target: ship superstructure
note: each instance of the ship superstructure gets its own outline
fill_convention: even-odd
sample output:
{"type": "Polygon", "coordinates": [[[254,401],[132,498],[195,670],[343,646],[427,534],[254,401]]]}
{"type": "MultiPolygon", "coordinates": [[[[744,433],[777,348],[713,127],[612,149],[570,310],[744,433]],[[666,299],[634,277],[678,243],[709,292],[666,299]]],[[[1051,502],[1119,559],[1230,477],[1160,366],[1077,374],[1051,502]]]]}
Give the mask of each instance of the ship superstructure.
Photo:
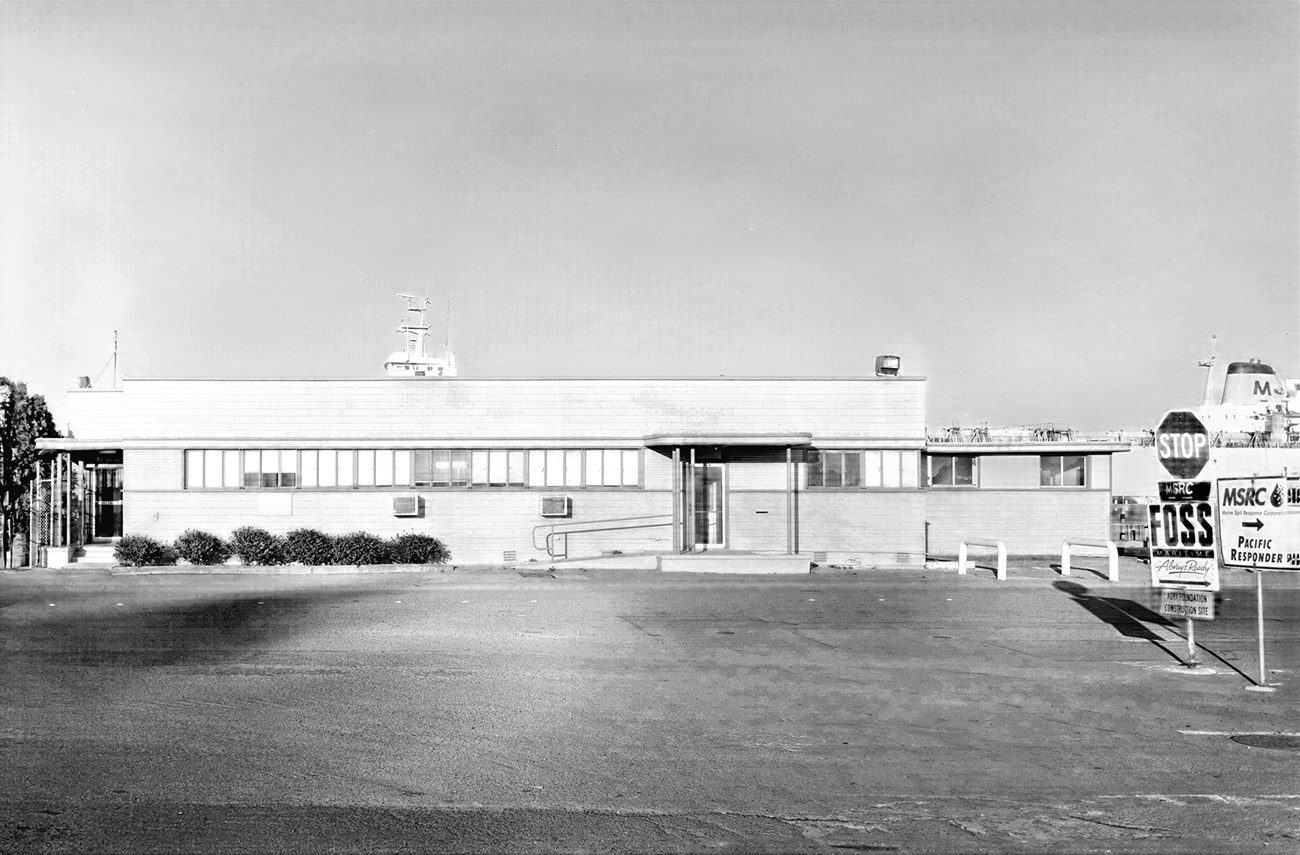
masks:
{"type": "Polygon", "coordinates": [[[455,355],[448,342],[442,359],[429,356],[426,348],[430,327],[427,321],[427,314],[430,303],[428,298],[404,294],[397,294],[406,301],[406,312],[396,331],[406,336],[406,346],[404,350],[392,353],[385,363],[385,370],[388,376],[414,379],[426,378],[452,377],[457,375],[455,355]]]}

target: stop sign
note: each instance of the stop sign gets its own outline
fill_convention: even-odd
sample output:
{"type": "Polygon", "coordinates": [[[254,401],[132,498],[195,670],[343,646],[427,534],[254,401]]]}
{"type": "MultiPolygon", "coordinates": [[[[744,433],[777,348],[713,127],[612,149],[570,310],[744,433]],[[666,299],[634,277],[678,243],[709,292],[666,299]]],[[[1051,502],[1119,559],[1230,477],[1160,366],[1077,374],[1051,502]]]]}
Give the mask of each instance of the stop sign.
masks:
{"type": "Polygon", "coordinates": [[[1189,411],[1170,411],[1164,418],[1155,431],[1155,442],[1158,458],[1166,470],[1175,478],[1190,479],[1198,475],[1209,461],[1210,438],[1207,430],[1195,414],[1189,411]]]}

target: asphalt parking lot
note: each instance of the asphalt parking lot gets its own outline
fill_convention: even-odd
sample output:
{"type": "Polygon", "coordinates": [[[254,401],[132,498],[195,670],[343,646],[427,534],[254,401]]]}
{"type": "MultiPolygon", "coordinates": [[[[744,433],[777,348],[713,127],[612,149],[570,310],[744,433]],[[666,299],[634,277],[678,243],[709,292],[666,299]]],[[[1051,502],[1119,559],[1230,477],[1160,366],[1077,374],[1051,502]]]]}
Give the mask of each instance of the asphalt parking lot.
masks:
{"type": "Polygon", "coordinates": [[[1017,562],[1003,583],[986,568],[961,577],[952,568],[824,573],[794,577],[668,575],[650,571],[510,570],[319,576],[112,576],[103,570],[0,573],[5,799],[0,849],[18,852],[556,852],[1300,852],[1300,574],[1267,574],[1265,636],[1270,692],[1249,691],[1257,672],[1254,576],[1228,571],[1214,621],[1197,625],[1201,668],[1185,668],[1183,629],[1156,616],[1144,565],[1127,558],[1117,584],[1088,569],[1063,579],[1049,562],[1017,562]]]}

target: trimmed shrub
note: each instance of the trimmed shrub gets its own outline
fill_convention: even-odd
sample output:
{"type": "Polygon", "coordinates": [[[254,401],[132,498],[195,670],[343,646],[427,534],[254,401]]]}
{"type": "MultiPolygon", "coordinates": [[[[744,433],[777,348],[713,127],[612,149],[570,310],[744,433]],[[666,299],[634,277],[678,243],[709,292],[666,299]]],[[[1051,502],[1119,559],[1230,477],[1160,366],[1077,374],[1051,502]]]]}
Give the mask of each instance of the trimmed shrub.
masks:
{"type": "Polygon", "coordinates": [[[436,538],[423,533],[410,532],[396,535],[389,543],[392,563],[405,564],[443,564],[450,560],[451,556],[446,546],[436,538]]]}
{"type": "Polygon", "coordinates": [[[176,551],[170,546],[145,535],[129,535],[121,538],[114,547],[114,557],[120,566],[163,566],[175,564],[177,559],[176,551]]]}
{"type": "Polygon", "coordinates": [[[288,533],[285,537],[286,557],[288,561],[311,566],[327,565],[333,561],[333,538],[319,531],[311,529],[298,529],[288,533]]]}
{"type": "Polygon", "coordinates": [[[233,551],[239,558],[242,565],[276,565],[286,563],[286,546],[284,538],[259,528],[246,526],[235,529],[231,534],[230,543],[233,551]]]}
{"type": "Polygon", "coordinates": [[[198,530],[190,529],[184,532],[176,539],[175,549],[181,559],[195,565],[220,565],[231,557],[232,549],[224,540],[210,533],[198,530]]]}
{"type": "Polygon", "coordinates": [[[364,565],[389,563],[391,558],[389,543],[372,534],[364,532],[354,532],[334,538],[332,563],[340,565],[364,565]]]}

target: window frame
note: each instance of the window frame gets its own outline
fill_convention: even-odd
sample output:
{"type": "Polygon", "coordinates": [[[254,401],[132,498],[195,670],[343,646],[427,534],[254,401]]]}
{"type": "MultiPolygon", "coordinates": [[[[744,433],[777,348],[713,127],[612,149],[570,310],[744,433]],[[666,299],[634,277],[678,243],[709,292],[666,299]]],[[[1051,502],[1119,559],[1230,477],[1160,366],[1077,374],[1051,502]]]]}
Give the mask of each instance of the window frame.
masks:
{"type": "Polygon", "coordinates": [[[1089,489],[1092,481],[1090,470],[1090,456],[1086,454],[1039,454],[1039,461],[1040,489],[1061,490],[1071,490],[1089,489]],[[1065,483],[1066,465],[1066,460],[1075,459],[1079,460],[1080,483],[1065,483]],[[1048,473],[1046,465],[1048,461],[1054,459],[1057,463],[1054,476],[1060,479],[1060,483],[1048,483],[1045,479],[1048,473]]]}
{"type": "Polygon", "coordinates": [[[943,489],[976,489],[980,487],[980,456],[973,454],[945,453],[927,454],[926,480],[928,488],[943,489]],[[935,481],[935,462],[939,460],[953,461],[949,471],[951,476],[949,481],[942,483],[935,481]],[[970,483],[958,483],[956,475],[958,471],[955,463],[959,460],[970,460],[970,483]]]}

